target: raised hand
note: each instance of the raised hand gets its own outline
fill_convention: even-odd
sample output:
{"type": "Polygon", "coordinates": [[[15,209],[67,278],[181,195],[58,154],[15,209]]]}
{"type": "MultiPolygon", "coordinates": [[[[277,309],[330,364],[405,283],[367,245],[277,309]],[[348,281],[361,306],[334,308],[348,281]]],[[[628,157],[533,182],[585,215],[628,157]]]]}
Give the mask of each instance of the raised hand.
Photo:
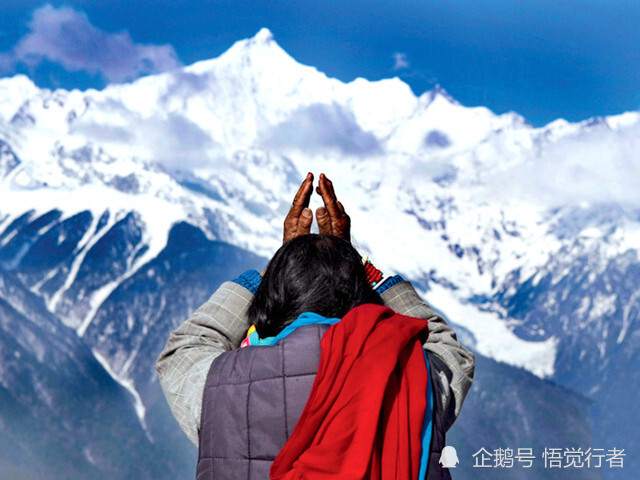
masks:
{"type": "Polygon", "coordinates": [[[344,239],[350,242],[350,218],[346,213],[342,203],[338,201],[331,181],[322,173],[320,176],[316,191],[322,198],[324,203],[324,207],[319,207],[316,211],[316,218],[320,234],[327,235],[333,235],[344,239]]]}
{"type": "Polygon", "coordinates": [[[308,173],[307,176],[300,187],[293,201],[291,208],[284,221],[283,239],[283,243],[301,235],[309,234],[313,218],[312,210],[308,207],[311,195],[313,191],[313,180],[314,178],[312,173],[308,173]]]}

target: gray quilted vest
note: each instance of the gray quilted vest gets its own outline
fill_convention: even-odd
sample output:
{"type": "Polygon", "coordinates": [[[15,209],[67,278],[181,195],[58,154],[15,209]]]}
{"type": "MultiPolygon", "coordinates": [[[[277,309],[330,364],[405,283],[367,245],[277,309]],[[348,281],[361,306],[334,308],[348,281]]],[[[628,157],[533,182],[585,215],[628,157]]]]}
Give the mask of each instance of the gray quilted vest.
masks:
{"type": "MultiPolygon", "coordinates": [[[[271,465],[291,434],[304,408],[314,381],[320,358],[320,340],[329,325],[308,325],[297,329],[274,346],[261,346],[247,347],[222,354],[212,363],[205,386],[202,409],[199,453],[196,480],[268,480],[271,465]]],[[[451,479],[448,470],[441,467],[438,462],[444,443],[444,433],[441,420],[436,410],[427,479],[451,479]]]]}

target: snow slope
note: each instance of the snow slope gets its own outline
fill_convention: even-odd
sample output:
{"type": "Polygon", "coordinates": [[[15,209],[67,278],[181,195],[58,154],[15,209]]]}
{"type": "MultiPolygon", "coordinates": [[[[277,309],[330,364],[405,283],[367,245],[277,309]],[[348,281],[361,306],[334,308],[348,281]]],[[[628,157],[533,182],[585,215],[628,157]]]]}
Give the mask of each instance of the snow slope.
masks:
{"type": "MultiPolygon", "coordinates": [[[[0,229],[4,229],[30,209],[34,218],[56,208],[62,222],[82,211],[91,211],[92,225],[79,243],[78,253],[61,286],[46,296],[49,307],[83,335],[101,304],[123,282],[160,253],[172,225],[183,219],[202,229],[210,239],[224,241],[269,257],[280,244],[281,222],[299,182],[307,171],[328,173],[353,220],[353,242],[387,272],[400,272],[418,283],[431,303],[453,313],[449,319],[469,330],[479,353],[525,368],[540,376],[552,375],[556,341],[533,342],[520,339],[513,332],[514,322],[495,305],[490,312],[479,313],[471,298],[496,294],[515,269],[525,278],[533,274],[569,241],[603,242],[610,256],[640,247],[636,197],[622,191],[622,217],[603,225],[588,219],[591,208],[611,198],[565,198],[561,193],[568,179],[546,180],[555,172],[587,176],[590,159],[577,166],[559,154],[577,142],[602,150],[615,139],[630,140],[640,127],[638,112],[575,125],[560,120],[536,130],[515,113],[497,115],[483,107],[463,107],[439,87],[417,98],[401,80],[340,82],[297,62],[278,46],[270,32],[264,28],[254,38],[237,42],[222,56],[175,71],[96,91],[41,91],[23,76],[0,80],[0,139],[3,143],[0,229]],[[85,307],[78,313],[60,303],[74,283],[85,255],[113,225],[125,218],[134,211],[142,234],[124,271],[89,293],[85,307]],[[553,231],[560,218],[571,208],[585,217],[569,240],[553,231]],[[108,210],[107,226],[96,232],[99,221],[108,210]]],[[[17,266],[26,249],[3,262],[17,266]]],[[[636,172],[639,166],[632,161],[620,175],[636,172]]],[[[10,244],[10,233],[0,240],[0,247],[10,244]]]]}

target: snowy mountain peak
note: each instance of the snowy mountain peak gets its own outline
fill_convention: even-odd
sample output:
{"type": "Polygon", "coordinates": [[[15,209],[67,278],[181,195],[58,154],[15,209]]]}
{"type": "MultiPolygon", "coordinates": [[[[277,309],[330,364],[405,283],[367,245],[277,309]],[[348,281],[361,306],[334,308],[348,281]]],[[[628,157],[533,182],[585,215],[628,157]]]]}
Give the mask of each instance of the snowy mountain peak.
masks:
{"type": "Polygon", "coordinates": [[[0,78],[0,89],[3,93],[3,98],[6,94],[6,92],[11,91],[30,93],[38,90],[33,81],[23,74],[18,74],[11,77],[0,78]]]}
{"type": "Polygon", "coordinates": [[[254,37],[235,42],[231,47],[217,59],[218,63],[235,65],[244,69],[258,68],[263,69],[268,66],[276,69],[284,67],[288,69],[281,73],[288,73],[289,69],[302,67],[274,40],[274,34],[267,28],[262,28],[254,37]]]}
{"type": "Polygon", "coordinates": [[[258,44],[268,44],[274,40],[274,36],[272,32],[267,28],[263,27],[253,38],[248,41],[258,44]]]}
{"type": "Polygon", "coordinates": [[[6,122],[10,120],[25,100],[37,94],[39,91],[38,87],[25,75],[20,74],[12,77],[0,79],[0,121],[6,122]]]}
{"type": "Polygon", "coordinates": [[[453,98],[440,84],[436,84],[433,89],[424,93],[423,95],[430,103],[434,101],[438,98],[442,98],[453,105],[460,105],[458,101],[453,98]]]}

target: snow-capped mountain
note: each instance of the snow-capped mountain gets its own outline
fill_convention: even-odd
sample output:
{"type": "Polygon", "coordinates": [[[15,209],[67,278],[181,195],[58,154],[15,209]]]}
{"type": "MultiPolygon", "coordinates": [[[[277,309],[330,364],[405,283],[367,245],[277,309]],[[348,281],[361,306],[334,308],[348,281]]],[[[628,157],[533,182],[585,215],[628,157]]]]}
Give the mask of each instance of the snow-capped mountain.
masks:
{"type": "MultiPolygon", "coordinates": [[[[589,421],[609,447],[640,447],[630,432],[614,437],[619,425],[607,407],[623,404],[609,394],[617,388],[620,370],[633,377],[631,361],[638,350],[640,207],[634,175],[640,172],[640,113],[634,112],[574,124],[561,120],[536,129],[515,113],[497,115],[484,107],[463,107],[439,87],[417,98],[400,79],[344,83],[294,61],[264,28],[252,39],[240,41],[218,58],[99,91],[42,91],[24,76],[0,79],[0,269],[42,302],[51,316],[75,333],[103,367],[128,393],[143,431],[152,442],[168,425],[157,419],[167,415],[152,366],[169,333],[221,282],[248,268],[261,268],[281,243],[282,220],[306,171],[327,172],[352,219],[353,243],[387,273],[401,272],[459,329],[460,337],[480,355],[528,371],[535,375],[508,374],[522,382],[555,382],[600,405],[589,421]]],[[[638,411],[625,403],[637,425],[638,411]]]]}

